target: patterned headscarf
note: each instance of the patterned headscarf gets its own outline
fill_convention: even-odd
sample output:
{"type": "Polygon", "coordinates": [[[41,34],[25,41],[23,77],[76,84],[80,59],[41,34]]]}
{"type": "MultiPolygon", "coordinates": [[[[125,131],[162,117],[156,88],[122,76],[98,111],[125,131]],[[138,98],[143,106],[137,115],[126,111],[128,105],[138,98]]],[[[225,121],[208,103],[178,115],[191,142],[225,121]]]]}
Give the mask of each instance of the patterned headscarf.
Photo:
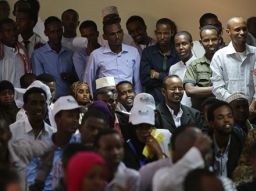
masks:
{"type": "Polygon", "coordinates": [[[77,97],[77,93],[79,88],[81,85],[85,85],[88,89],[89,91],[89,87],[87,83],[86,82],[76,81],[78,82],[74,82],[71,87],[71,92],[72,96],[76,98],[77,97]]]}

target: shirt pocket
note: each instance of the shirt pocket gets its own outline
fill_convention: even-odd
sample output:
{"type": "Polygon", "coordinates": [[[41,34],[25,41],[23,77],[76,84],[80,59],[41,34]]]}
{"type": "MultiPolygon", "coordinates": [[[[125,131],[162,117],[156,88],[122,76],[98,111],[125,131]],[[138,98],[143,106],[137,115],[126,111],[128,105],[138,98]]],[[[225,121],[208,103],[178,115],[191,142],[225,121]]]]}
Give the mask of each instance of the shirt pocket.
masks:
{"type": "Polygon", "coordinates": [[[206,71],[201,71],[203,72],[199,72],[198,75],[198,81],[197,85],[203,87],[211,86],[211,82],[210,77],[211,77],[211,73],[206,71]]]}

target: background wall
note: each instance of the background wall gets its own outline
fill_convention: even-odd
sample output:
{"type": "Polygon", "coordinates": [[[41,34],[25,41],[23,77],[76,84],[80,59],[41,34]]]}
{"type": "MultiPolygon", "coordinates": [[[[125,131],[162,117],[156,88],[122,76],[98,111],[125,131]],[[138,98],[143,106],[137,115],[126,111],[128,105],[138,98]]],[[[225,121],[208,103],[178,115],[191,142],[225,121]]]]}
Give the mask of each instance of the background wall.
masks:
{"type": "MultiPolygon", "coordinates": [[[[122,25],[124,30],[126,31],[125,24],[126,20],[132,15],[139,15],[143,17],[148,27],[148,32],[153,38],[154,34],[155,24],[158,19],[163,17],[167,17],[175,21],[178,27],[178,30],[185,30],[190,31],[195,40],[199,38],[198,31],[199,23],[199,19],[201,15],[207,12],[215,13],[219,18],[224,28],[228,19],[233,16],[241,16],[247,19],[249,17],[256,16],[256,0],[125,0],[54,0],[40,0],[41,5],[40,16],[43,20],[52,15],[60,17],[61,13],[65,10],[69,8],[77,10],[80,16],[80,22],[87,19],[94,20],[97,24],[101,33],[102,29],[102,23],[101,12],[102,8],[110,5],[114,5],[118,7],[119,13],[122,19],[122,25]]],[[[226,35],[224,31],[224,37],[225,41],[229,41],[226,35]]],[[[12,6],[15,0],[9,0],[12,6]]]]}

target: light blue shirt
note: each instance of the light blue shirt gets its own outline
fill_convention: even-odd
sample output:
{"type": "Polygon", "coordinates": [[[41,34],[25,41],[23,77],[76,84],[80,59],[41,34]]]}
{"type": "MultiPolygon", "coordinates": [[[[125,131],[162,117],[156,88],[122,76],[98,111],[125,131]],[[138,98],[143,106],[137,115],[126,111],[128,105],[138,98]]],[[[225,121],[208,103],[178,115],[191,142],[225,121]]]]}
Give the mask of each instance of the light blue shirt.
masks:
{"type": "Polygon", "coordinates": [[[122,45],[122,51],[119,53],[113,53],[108,45],[99,48],[93,51],[90,56],[88,62],[85,72],[84,76],[83,81],[87,82],[90,88],[91,92],[95,92],[96,88],[95,80],[102,77],[109,76],[114,76],[116,84],[123,80],[129,81],[134,84],[134,86],[136,93],[141,93],[141,85],[139,76],[140,60],[140,56],[138,51],[136,48],[123,44],[122,45]]]}
{"type": "Polygon", "coordinates": [[[53,75],[56,81],[56,98],[60,97],[61,96],[68,95],[70,91],[70,86],[71,84],[65,81],[63,81],[60,74],[64,72],[66,72],[74,74],[74,68],[72,59],[73,53],[72,51],[66,48],[62,47],[59,53],[58,53],[52,49],[51,48],[48,43],[42,47],[34,51],[32,55],[32,70],[35,75],[39,75],[43,73],[47,73],[53,75]]]}
{"type": "Polygon", "coordinates": [[[73,55],[73,62],[76,73],[79,79],[79,81],[83,81],[83,78],[87,62],[88,62],[89,54],[88,56],[85,49],[80,49],[76,51],[75,51],[73,55]]]}

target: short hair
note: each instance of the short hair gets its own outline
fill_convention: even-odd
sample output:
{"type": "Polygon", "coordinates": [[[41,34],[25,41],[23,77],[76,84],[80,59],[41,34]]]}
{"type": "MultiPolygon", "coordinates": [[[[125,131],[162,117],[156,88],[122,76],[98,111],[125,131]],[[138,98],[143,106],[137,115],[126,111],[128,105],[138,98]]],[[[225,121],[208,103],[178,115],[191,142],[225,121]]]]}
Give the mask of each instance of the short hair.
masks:
{"type": "Polygon", "coordinates": [[[166,76],[163,80],[162,84],[162,88],[164,88],[165,90],[166,86],[166,81],[169,79],[173,78],[177,78],[181,80],[182,82],[182,80],[178,75],[172,74],[173,75],[166,76]]]}
{"type": "Polygon", "coordinates": [[[68,13],[69,12],[75,15],[79,21],[79,16],[78,12],[73,9],[68,9],[64,11],[61,16],[61,19],[63,19],[64,14],[68,13]]]}
{"type": "Polygon", "coordinates": [[[109,121],[108,116],[100,110],[96,108],[90,108],[92,109],[88,109],[88,110],[84,115],[82,119],[81,125],[82,124],[88,119],[88,118],[93,117],[104,120],[104,121],[108,126],[107,128],[109,128],[109,124],[110,124],[109,121]]]}
{"type": "Polygon", "coordinates": [[[181,126],[177,128],[176,128],[173,133],[171,138],[171,142],[170,142],[172,150],[174,151],[176,148],[176,138],[186,130],[189,126],[181,126]]]}
{"type": "Polygon", "coordinates": [[[105,34],[106,27],[114,24],[120,24],[121,20],[122,19],[118,16],[120,15],[115,14],[111,14],[104,17],[103,26],[103,30],[105,34]]]}
{"type": "Polygon", "coordinates": [[[27,73],[23,75],[20,77],[20,84],[21,88],[26,88],[31,84],[28,84],[28,80],[33,79],[31,80],[36,80],[36,75],[32,73],[27,73]]]}
{"type": "Polygon", "coordinates": [[[44,23],[45,28],[47,28],[49,24],[55,23],[59,23],[62,24],[61,20],[57,17],[55,16],[51,16],[47,18],[44,23]]]}
{"type": "MultiPolygon", "coordinates": [[[[210,171],[206,169],[197,169],[190,171],[185,178],[183,185],[184,187],[184,191],[192,191],[197,190],[195,191],[200,191],[202,190],[201,185],[201,179],[204,177],[210,177],[218,179],[217,175],[213,172],[210,171]]],[[[221,180],[219,180],[220,182],[221,185],[221,180]]]]}
{"type": "Polygon", "coordinates": [[[114,134],[119,135],[119,134],[116,130],[109,128],[103,128],[105,129],[101,129],[96,136],[95,138],[94,145],[94,146],[97,150],[99,147],[99,142],[102,137],[105,136],[114,134]]]}
{"type": "Polygon", "coordinates": [[[0,31],[2,31],[2,29],[3,25],[8,24],[14,24],[12,25],[16,26],[16,24],[14,20],[10,18],[6,18],[1,20],[0,21],[0,31]]]}
{"type": "Polygon", "coordinates": [[[177,27],[175,23],[175,22],[170,19],[166,18],[163,18],[159,19],[156,23],[156,28],[157,26],[157,25],[162,24],[169,25],[171,29],[172,32],[173,30],[173,36],[175,36],[177,32],[177,27]]]}
{"type": "Polygon", "coordinates": [[[5,80],[1,80],[3,81],[0,81],[0,92],[1,92],[7,89],[12,91],[14,94],[14,88],[13,84],[9,81],[5,80]]]}
{"type": "Polygon", "coordinates": [[[43,73],[37,76],[37,80],[38,80],[42,82],[48,83],[53,82],[55,82],[55,79],[53,75],[47,73],[43,73]]]}
{"type": "Polygon", "coordinates": [[[225,102],[226,101],[217,100],[217,101],[210,105],[209,109],[208,107],[207,116],[209,122],[215,121],[214,120],[214,114],[215,110],[216,110],[221,107],[224,106],[228,107],[233,113],[232,108],[229,103],[225,102]]]}
{"type": "Polygon", "coordinates": [[[129,84],[133,87],[131,88],[134,88],[134,85],[129,81],[125,80],[123,81],[119,81],[121,82],[117,83],[116,88],[117,90],[119,86],[123,84],[129,84]]]}
{"type": "Polygon", "coordinates": [[[82,144],[80,143],[71,143],[67,145],[66,145],[63,150],[62,161],[63,167],[66,168],[69,161],[74,155],[80,152],[84,151],[88,151],[91,150],[82,144]]]}
{"type": "Polygon", "coordinates": [[[47,95],[45,91],[42,89],[38,87],[33,87],[29,89],[28,89],[23,96],[23,102],[26,103],[27,103],[29,95],[36,93],[42,94],[46,97],[44,98],[47,99],[47,95]]]}
{"type": "Polygon", "coordinates": [[[256,26],[255,27],[256,23],[256,17],[251,17],[247,19],[247,27],[250,33],[251,28],[255,28],[256,26]]]}
{"type": "Polygon", "coordinates": [[[201,37],[201,33],[206,30],[216,30],[218,36],[220,34],[218,28],[212,25],[206,25],[201,28],[200,29],[200,35],[201,37]]]}
{"type": "Polygon", "coordinates": [[[79,30],[86,28],[93,28],[96,32],[98,30],[97,27],[96,23],[94,21],[90,20],[86,20],[82,22],[79,27],[79,30]]]}
{"type": "Polygon", "coordinates": [[[20,6],[18,11],[21,12],[28,13],[30,18],[32,18],[36,23],[38,19],[38,15],[40,8],[40,4],[38,0],[19,0],[14,4],[13,15],[15,16],[17,10],[16,10],[18,6],[20,6]]]}
{"type": "Polygon", "coordinates": [[[19,183],[20,180],[18,175],[14,170],[7,167],[0,167],[0,190],[2,191],[6,191],[6,187],[7,188],[9,184],[14,183],[19,183]]]}
{"type": "Polygon", "coordinates": [[[192,36],[188,31],[181,31],[177,32],[178,33],[174,36],[179,36],[183,35],[187,36],[190,43],[194,42],[193,41],[192,36]]]}
{"type": "Polygon", "coordinates": [[[146,25],[144,19],[141,17],[136,15],[132,15],[134,16],[129,17],[126,23],[126,26],[131,23],[135,22],[139,23],[145,27],[146,27],[146,25]]]}
{"type": "Polygon", "coordinates": [[[206,13],[202,15],[199,20],[200,28],[206,25],[207,23],[206,24],[207,19],[214,19],[218,20],[218,19],[217,15],[216,15],[212,13],[206,13]]]}

